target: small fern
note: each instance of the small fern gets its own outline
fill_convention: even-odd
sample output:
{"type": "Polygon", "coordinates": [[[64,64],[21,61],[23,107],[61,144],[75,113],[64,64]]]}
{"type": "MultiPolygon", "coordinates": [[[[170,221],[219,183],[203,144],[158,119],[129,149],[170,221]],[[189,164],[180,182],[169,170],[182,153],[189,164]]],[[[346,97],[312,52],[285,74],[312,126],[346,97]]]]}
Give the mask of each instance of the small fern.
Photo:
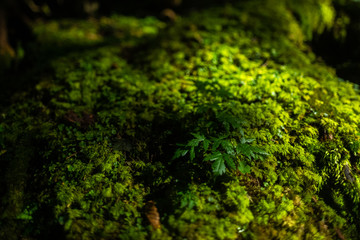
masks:
{"type": "Polygon", "coordinates": [[[206,136],[199,132],[195,133],[191,133],[194,138],[188,141],[187,144],[177,144],[180,148],[176,150],[173,159],[176,159],[188,155],[192,163],[197,158],[201,158],[205,162],[212,162],[212,170],[215,175],[221,175],[225,173],[226,169],[231,170],[238,170],[244,174],[250,172],[250,167],[244,160],[240,161],[240,156],[243,156],[249,160],[262,159],[269,154],[262,149],[250,144],[256,139],[248,139],[244,137],[244,133],[242,127],[243,121],[223,111],[222,113],[218,114],[216,118],[218,122],[213,122],[213,125],[220,123],[224,126],[224,128],[221,135],[216,137],[210,136],[206,136]]]}

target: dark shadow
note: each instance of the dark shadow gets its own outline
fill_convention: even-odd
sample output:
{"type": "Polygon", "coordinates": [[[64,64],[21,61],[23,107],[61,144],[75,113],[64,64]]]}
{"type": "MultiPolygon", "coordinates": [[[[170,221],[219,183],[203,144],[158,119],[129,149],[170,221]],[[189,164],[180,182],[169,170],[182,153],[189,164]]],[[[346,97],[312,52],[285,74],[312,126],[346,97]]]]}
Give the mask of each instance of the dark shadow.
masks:
{"type": "Polygon", "coordinates": [[[338,76],[344,80],[348,80],[357,84],[360,84],[360,16],[360,3],[353,1],[347,1],[347,4],[341,5],[336,1],[334,3],[338,17],[340,13],[346,15],[350,18],[350,22],[346,27],[346,36],[343,38],[336,38],[334,34],[335,29],[331,29],[331,31],[324,32],[323,34],[314,36],[314,38],[310,43],[311,46],[316,55],[320,56],[329,65],[335,68],[338,76]]]}

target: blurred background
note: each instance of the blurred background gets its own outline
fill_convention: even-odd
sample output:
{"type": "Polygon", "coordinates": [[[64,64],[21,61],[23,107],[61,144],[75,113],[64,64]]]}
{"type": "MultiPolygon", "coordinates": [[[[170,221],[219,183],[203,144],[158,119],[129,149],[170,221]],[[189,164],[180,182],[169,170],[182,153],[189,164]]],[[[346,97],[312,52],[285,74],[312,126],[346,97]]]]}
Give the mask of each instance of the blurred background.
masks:
{"type": "MultiPolygon", "coordinates": [[[[163,21],[173,21],[179,16],[186,15],[188,12],[216,6],[235,3],[239,4],[250,1],[248,0],[237,1],[231,0],[152,0],[120,1],[102,0],[102,1],[90,0],[1,0],[0,5],[0,72],[11,71],[18,68],[20,64],[27,54],[29,43],[36,41],[32,28],[32,24],[40,19],[47,21],[57,19],[88,19],[115,14],[139,17],[153,16],[163,21]]],[[[332,27],[313,35],[307,39],[307,43],[311,46],[316,55],[320,56],[327,64],[335,68],[339,77],[348,80],[359,83],[360,67],[360,1],[356,0],[328,0],[331,1],[336,13],[335,19],[332,27]]],[[[315,1],[308,0],[296,1],[304,5],[304,11],[309,11],[306,7],[310,3],[315,1]]],[[[319,5],[323,2],[329,1],[319,1],[319,5]]],[[[298,16],[300,21],[302,16],[298,16]]]]}

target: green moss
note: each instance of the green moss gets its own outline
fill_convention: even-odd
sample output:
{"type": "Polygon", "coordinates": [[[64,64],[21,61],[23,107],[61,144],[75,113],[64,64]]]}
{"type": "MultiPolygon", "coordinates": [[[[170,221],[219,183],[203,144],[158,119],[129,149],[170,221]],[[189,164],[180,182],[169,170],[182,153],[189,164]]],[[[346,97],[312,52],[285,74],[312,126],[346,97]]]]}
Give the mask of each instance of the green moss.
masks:
{"type": "Polygon", "coordinates": [[[2,238],[15,239],[19,236],[14,229],[17,225],[21,236],[38,237],[60,236],[70,239],[282,239],[333,239],[342,234],[354,239],[359,228],[359,128],[360,96],[356,85],[339,80],[332,69],[319,62],[306,44],[314,32],[320,33],[333,24],[334,12],[329,1],[306,1],[302,7],[295,1],[269,1],[250,1],[234,6],[218,7],[191,14],[171,23],[163,23],[153,18],[140,19],[118,16],[86,21],[58,21],[38,24],[34,27],[44,51],[54,44],[61,50],[72,50],[49,56],[50,74],[28,92],[17,97],[17,103],[2,111],[0,128],[1,170],[7,177],[1,180],[2,208],[1,223],[2,238]],[[154,200],[156,208],[149,211],[145,204],[154,200]],[[18,172],[23,176],[15,181],[12,176],[18,172]],[[151,214],[159,214],[160,219],[150,218],[151,214]]]}

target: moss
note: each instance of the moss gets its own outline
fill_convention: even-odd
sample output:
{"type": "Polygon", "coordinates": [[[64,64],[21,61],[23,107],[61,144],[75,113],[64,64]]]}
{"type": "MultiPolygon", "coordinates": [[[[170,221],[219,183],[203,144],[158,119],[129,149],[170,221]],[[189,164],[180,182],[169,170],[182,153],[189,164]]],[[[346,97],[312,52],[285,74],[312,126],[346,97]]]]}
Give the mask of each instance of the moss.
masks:
{"type": "Polygon", "coordinates": [[[333,70],[319,61],[306,44],[313,32],[321,32],[332,24],[334,11],[330,2],[305,1],[304,8],[312,8],[311,12],[304,13],[295,1],[282,1],[278,4],[269,1],[249,1],[238,5],[213,8],[190,14],[170,23],[164,23],[152,18],[141,19],[119,16],[82,21],[56,21],[33,26],[44,51],[54,44],[61,50],[68,49],[60,55],[49,52],[50,74],[30,90],[16,98],[17,102],[2,111],[0,129],[1,163],[7,178],[1,180],[3,200],[1,221],[11,223],[1,226],[2,238],[61,236],[68,239],[243,239],[333,239],[342,235],[355,239],[359,226],[359,127],[360,97],[356,85],[339,80],[333,70]],[[20,183],[10,177],[19,171],[24,175],[20,183]],[[12,190],[16,184],[19,196],[12,190]],[[14,232],[16,224],[21,231],[14,232]]]}

